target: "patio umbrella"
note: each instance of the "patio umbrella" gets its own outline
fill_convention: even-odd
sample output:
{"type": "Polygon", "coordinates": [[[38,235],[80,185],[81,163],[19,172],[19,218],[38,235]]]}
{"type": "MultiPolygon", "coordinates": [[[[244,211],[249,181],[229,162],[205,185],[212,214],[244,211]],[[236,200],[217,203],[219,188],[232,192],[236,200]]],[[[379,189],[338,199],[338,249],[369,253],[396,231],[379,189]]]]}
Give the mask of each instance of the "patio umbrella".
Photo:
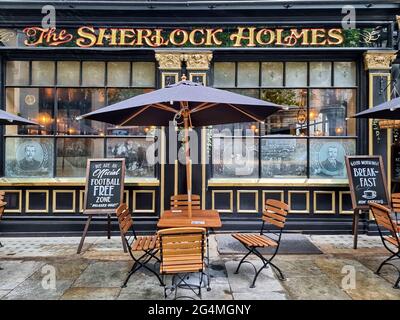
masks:
{"type": "Polygon", "coordinates": [[[396,119],[400,119],[400,97],[383,103],[358,113],[353,116],[355,118],[363,118],[384,119],[391,119],[395,120],[396,119]]]}
{"type": "Polygon", "coordinates": [[[0,125],[39,125],[39,124],[35,122],[18,116],[7,112],[3,110],[0,110],[0,125]]]}
{"type": "Polygon", "coordinates": [[[183,76],[181,81],[168,87],[133,97],[78,117],[78,119],[87,119],[105,122],[121,126],[168,126],[171,119],[183,121],[184,126],[187,187],[189,207],[189,218],[191,215],[191,188],[189,160],[189,144],[188,136],[190,127],[196,127],[220,124],[247,122],[262,122],[271,114],[281,109],[281,106],[265,101],[214,88],[208,87],[189,81],[183,76]]]}

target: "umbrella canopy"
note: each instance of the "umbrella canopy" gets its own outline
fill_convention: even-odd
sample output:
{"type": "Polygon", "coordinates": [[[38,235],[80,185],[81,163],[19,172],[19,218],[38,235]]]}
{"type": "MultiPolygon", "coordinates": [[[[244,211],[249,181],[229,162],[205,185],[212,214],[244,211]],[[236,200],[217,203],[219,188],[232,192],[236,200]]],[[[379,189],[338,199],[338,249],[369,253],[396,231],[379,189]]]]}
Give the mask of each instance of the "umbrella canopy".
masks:
{"type": "Polygon", "coordinates": [[[191,195],[189,137],[188,138],[189,127],[244,122],[262,122],[271,114],[281,109],[283,107],[272,103],[226,91],[208,87],[187,80],[183,76],[183,81],[159,90],[136,96],[126,100],[100,109],[77,118],[101,121],[121,126],[168,126],[171,120],[183,120],[185,137],[186,179],[187,184],[189,217],[191,217],[191,195]]]}
{"type": "Polygon", "coordinates": [[[184,108],[188,113],[190,127],[195,127],[220,124],[257,121],[262,122],[271,114],[281,109],[281,106],[265,101],[241,95],[227,91],[204,86],[200,84],[189,81],[182,81],[162,89],[139,95],[131,98],[97,110],[79,117],[92,120],[101,121],[121,126],[127,126],[131,125],[142,126],[168,126],[169,122],[173,119],[174,115],[180,113],[184,108]]]}
{"type": "Polygon", "coordinates": [[[400,119],[400,97],[389,101],[385,102],[374,107],[363,111],[356,114],[352,117],[358,118],[362,118],[385,119],[400,119]]]}
{"type": "Polygon", "coordinates": [[[35,122],[15,115],[7,112],[3,110],[0,110],[0,125],[39,125],[39,124],[35,122]]]}

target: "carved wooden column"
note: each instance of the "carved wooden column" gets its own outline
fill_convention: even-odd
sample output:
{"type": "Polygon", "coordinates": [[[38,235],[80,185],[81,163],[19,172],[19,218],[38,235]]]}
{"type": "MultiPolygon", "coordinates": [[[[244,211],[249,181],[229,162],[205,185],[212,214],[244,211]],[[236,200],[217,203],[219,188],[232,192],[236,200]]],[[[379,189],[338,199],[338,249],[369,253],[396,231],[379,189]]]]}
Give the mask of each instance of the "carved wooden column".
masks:
{"type": "MultiPolygon", "coordinates": [[[[396,56],[396,51],[386,50],[372,50],[366,52],[364,55],[364,63],[365,69],[368,73],[368,106],[370,108],[391,99],[391,64],[396,56]]],[[[392,129],[379,129],[379,120],[375,120],[369,119],[369,154],[382,155],[387,172],[388,185],[389,191],[391,186],[391,155],[392,133],[392,129]]]]}

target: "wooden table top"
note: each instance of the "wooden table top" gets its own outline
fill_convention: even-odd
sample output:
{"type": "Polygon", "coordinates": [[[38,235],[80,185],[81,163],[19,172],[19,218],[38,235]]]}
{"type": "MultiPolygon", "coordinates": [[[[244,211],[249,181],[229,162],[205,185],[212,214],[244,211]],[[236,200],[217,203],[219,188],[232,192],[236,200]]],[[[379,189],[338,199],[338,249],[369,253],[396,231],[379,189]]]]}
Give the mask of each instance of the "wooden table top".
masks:
{"type": "Polygon", "coordinates": [[[193,227],[214,228],[218,228],[222,226],[221,220],[218,211],[214,210],[192,210],[192,215],[191,220],[188,216],[188,212],[180,210],[165,210],[158,222],[157,227],[162,228],[185,227],[193,227]]]}

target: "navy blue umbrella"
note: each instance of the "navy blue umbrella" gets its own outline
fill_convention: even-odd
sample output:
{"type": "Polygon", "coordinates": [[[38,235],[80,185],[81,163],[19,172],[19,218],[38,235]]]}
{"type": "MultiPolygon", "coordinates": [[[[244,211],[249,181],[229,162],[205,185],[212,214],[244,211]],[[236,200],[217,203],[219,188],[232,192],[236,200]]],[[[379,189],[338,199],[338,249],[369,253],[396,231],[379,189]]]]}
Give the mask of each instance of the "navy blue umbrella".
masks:
{"type": "Polygon", "coordinates": [[[374,107],[363,111],[356,114],[352,117],[358,118],[362,118],[385,119],[400,119],[400,97],[399,97],[386,102],[385,102],[374,107]]]}
{"type": "Polygon", "coordinates": [[[190,176],[188,135],[189,127],[195,127],[229,123],[250,122],[263,122],[268,116],[282,108],[281,106],[262,100],[227,91],[204,86],[200,84],[189,81],[184,80],[168,87],[133,97],[78,117],[78,119],[86,119],[100,121],[122,126],[168,126],[171,120],[183,120],[185,131],[185,141],[187,188],[189,199],[189,218],[191,215],[191,187],[190,176]]]}
{"type": "Polygon", "coordinates": [[[13,114],[12,114],[0,109],[0,125],[39,125],[39,124],[33,121],[29,120],[26,119],[13,114]]]}

